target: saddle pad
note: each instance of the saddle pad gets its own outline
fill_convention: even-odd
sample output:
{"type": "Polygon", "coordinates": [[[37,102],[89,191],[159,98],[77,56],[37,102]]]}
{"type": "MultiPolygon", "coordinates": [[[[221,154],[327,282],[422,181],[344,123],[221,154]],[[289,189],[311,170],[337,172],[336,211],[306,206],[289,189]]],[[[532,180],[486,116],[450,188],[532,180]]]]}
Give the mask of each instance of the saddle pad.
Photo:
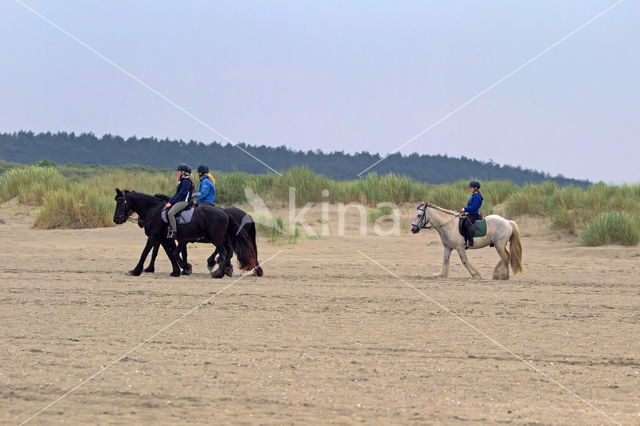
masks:
{"type": "Polygon", "coordinates": [[[487,232],[487,226],[485,218],[480,220],[477,220],[474,224],[475,229],[474,230],[474,237],[482,237],[486,236],[487,232]]]}
{"type": "MultiPolygon", "coordinates": [[[[196,208],[193,207],[189,209],[182,210],[178,216],[177,214],[177,219],[176,224],[185,224],[189,223],[192,219],[193,214],[196,208]]],[[[168,223],[167,215],[168,209],[164,208],[161,212],[161,218],[163,222],[168,223]]]]}

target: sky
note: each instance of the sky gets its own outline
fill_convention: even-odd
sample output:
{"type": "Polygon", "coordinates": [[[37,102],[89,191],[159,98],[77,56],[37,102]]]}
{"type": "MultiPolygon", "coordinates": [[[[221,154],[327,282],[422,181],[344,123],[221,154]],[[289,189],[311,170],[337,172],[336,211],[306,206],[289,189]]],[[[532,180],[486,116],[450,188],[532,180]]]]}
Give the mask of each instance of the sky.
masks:
{"type": "Polygon", "coordinates": [[[126,71],[125,73],[43,20],[16,0],[0,1],[0,131],[70,131],[204,141],[227,141],[310,150],[390,153],[421,132],[439,123],[399,151],[468,157],[609,183],[640,182],[640,117],[639,1],[626,0],[525,66],[518,68],[612,5],[616,0],[387,1],[247,0],[214,1],[116,0],[22,1],[126,71]]]}

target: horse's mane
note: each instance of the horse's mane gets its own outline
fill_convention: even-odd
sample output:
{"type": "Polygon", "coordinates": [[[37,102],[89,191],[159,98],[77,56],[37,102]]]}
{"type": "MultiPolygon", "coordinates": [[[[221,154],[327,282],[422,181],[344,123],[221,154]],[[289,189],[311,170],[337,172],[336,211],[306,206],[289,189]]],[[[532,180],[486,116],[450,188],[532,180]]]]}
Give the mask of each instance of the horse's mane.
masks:
{"type": "Polygon", "coordinates": [[[443,208],[433,204],[426,203],[427,207],[433,208],[444,213],[455,216],[459,216],[459,213],[448,209],[443,208]]]}
{"type": "Polygon", "coordinates": [[[123,190],[124,195],[129,194],[136,194],[136,196],[140,196],[148,200],[153,201],[157,203],[163,200],[156,196],[161,194],[152,195],[140,192],[128,190],[123,190]]]}

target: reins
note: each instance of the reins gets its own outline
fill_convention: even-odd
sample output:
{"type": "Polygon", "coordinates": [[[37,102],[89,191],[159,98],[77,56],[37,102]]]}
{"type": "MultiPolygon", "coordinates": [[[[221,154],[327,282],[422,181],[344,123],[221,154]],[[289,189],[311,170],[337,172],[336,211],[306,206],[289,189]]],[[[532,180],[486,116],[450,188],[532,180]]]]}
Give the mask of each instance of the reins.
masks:
{"type": "Polygon", "coordinates": [[[424,207],[420,209],[426,216],[426,208],[430,207],[441,212],[448,214],[452,216],[449,220],[439,225],[431,224],[430,226],[426,224],[421,229],[441,229],[453,220],[463,216],[459,213],[454,212],[434,205],[429,205],[428,203],[424,203],[424,207]]]}

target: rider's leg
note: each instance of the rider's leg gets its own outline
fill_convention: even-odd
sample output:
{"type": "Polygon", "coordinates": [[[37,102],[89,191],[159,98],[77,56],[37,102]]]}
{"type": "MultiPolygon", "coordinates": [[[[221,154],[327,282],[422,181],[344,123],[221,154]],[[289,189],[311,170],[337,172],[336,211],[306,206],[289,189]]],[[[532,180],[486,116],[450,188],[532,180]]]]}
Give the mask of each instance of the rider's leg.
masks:
{"type": "Polygon", "coordinates": [[[169,238],[177,238],[177,227],[176,220],[175,216],[178,214],[188,206],[188,202],[184,201],[179,201],[172,205],[172,206],[167,213],[167,219],[168,217],[170,231],[173,231],[173,237],[167,237],[169,238]]]}
{"type": "Polygon", "coordinates": [[[469,214],[465,222],[465,228],[467,236],[468,246],[473,248],[474,244],[474,235],[475,227],[474,225],[475,221],[479,219],[481,215],[477,215],[469,214]]]}

